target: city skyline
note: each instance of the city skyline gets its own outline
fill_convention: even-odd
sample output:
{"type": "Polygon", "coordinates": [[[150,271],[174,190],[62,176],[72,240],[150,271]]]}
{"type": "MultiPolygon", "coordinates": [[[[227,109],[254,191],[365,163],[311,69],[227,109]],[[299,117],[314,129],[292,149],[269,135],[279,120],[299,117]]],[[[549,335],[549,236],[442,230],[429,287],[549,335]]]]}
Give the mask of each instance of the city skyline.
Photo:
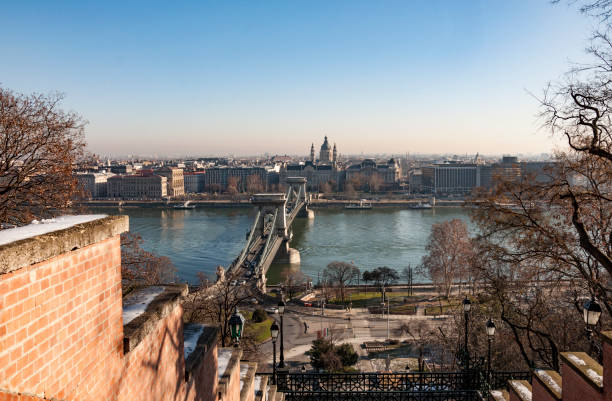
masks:
{"type": "Polygon", "coordinates": [[[276,2],[219,4],[187,3],[179,6],[107,3],[103,5],[30,3],[7,5],[1,33],[9,39],[0,48],[11,61],[0,66],[1,84],[20,93],[63,91],[65,108],[81,114],[89,123],[85,131],[90,151],[102,154],[215,155],[308,154],[304,145],[326,134],[342,145],[342,154],[381,153],[410,154],[506,154],[551,152],[557,145],[537,121],[538,105],[530,93],[539,94],[549,80],[559,79],[573,61],[581,61],[591,25],[574,7],[541,1],[456,3],[448,1],[434,4],[386,2],[383,6],[366,2],[310,3],[306,6],[276,2]]]}

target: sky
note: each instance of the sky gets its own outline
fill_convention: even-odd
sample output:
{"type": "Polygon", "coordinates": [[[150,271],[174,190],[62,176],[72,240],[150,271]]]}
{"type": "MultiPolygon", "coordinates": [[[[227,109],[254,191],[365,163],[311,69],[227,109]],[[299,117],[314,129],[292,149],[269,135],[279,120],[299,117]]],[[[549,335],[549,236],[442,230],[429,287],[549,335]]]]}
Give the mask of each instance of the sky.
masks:
{"type": "Polygon", "coordinates": [[[377,153],[534,154],[550,151],[558,145],[537,119],[538,107],[537,97],[548,82],[560,79],[573,61],[581,61],[594,23],[567,3],[552,5],[546,0],[457,0],[237,1],[23,1],[5,2],[0,19],[0,85],[20,93],[63,93],[63,107],[87,119],[86,137],[90,151],[104,155],[209,156],[213,155],[308,154],[312,141],[318,149],[325,134],[336,143],[341,154],[377,153]]]}

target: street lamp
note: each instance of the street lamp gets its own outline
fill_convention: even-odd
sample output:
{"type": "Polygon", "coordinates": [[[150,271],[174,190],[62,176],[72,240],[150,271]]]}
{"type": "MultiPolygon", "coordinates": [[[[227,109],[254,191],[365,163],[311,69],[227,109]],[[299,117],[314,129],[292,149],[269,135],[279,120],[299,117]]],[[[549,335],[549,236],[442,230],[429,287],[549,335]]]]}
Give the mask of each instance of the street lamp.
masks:
{"type": "Polygon", "coordinates": [[[283,316],[285,309],[286,304],[282,299],[278,304],[278,309],[280,317],[280,357],[279,368],[283,368],[285,367],[284,358],[284,347],[283,326],[283,316]]]}
{"type": "Polygon", "coordinates": [[[492,321],[490,317],[486,324],[486,331],[488,339],[488,378],[490,381],[491,373],[491,343],[494,336],[496,327],[493,321],[492,321]]]}
{"type": "MultiPolygon", "coordinates": [[[[595,349],[595,345],[593,339],[593,329],[597,324],[600,318],[602,311],[600,305],[596,302],[594,298],[592,298],[585,302],[583,308],[583,317],[586,327],[587,337],[590,343],[590,353],[592,354],[595,349]]],[[[600,349],[597,349],[597,357],[599,358],[599,353],[600,349]]]]}
{"type": "Polygon", "coordinates": [[[468,328],[469,312],[471,308],[471,302],[466,296],[462,303],[463,308],[464,312],[465,332],[464,342],[465,362],[465,367],[466,371],[469,371],[469,364],[468,339],[468,328]]]}
{"type": "Polygon", "coordinates": [[[592,298],[584,303],[583,312],[583,317],[584,321],[587,326],[587,331],[592,334],[592,329],[598,322],[602,312],[600,305],[592,298]]]}
{"type": "Polygon", "coordinates": [[[279,327],[276,322],[275,320],[271,325],[270,330],[273,346],[273,382],[272,384],[276,385],[276,343],[279,333],[279,327]]]}
{"type": "Polygon", "coordinates": [[[230,317],[229,322],[231,337],[234,342],[234,346],[237,347],[241,338],[245,320],[243,316],[239,313],[236,307],[234,314],[230,317]]]}

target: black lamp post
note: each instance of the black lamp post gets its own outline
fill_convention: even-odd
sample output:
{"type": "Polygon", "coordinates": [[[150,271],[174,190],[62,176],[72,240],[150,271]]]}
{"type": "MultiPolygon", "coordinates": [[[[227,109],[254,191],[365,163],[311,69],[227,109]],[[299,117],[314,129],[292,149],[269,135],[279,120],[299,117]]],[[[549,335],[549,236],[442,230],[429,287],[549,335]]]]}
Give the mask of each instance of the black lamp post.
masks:
{"type": "Polygon", "coordinates": [[[491,343],[494,336],[496,327],[495,326],[494,322],[489,318],[489,319],[486,324],[486,330],[488,341],[488,356],[487,377],[490,382],[491,374],[491,343]]]}
{"type": "Polygon", "coordinates": [[[468,348],[468,330],[469,312],[471,308],[471,301],[466,297],[462,303],[463,308],[464,312],[465,334],[464,341],[465,365],[466,371],[469,371],[470,359],[468,348]]]}
{"type": "Polygon", "coordinates": [[[278,367],[282,369],[283,368],[285,368],[284,357],[284,349],[283,326],[283,316],[285,309],[286,304],[282,299],[278,304],[278,309],[280,317],[280,359],[278,367]]]}
{"type": "Polygon", "coordinates": [[[272,363],[273,371],[273,379],[272,377],[273,382],[272,384],[276,385],[276,343],[279,333],[279,327],[276,323],[275,321],[274,321],[270,328],[270,330],[273,346],[273,365],[272,363]]]}
{"type": "Polygon", "coordinates": [[[234,314],[230,317],[229,322],[231,338],[232,338],[235,347],[238,347],[239,342],[242,335],[242,331],[244,326],[245,318],[239,313],[236,307],[234,314]]]}
{"type": "MultiPolygon", "coordinates": [[[[595,346],[593,338],[593,329],[597,324],[600,318],[602,311],[600,306],[593,297],[591,300],[585,301],[583,309],[583,317],[586,327],[587,337],[590,343],[590,353],[592,354],[595,349],[595,346]]],[[[597,358],[600,359],[600,350],[597,350],[597,358]]]]}

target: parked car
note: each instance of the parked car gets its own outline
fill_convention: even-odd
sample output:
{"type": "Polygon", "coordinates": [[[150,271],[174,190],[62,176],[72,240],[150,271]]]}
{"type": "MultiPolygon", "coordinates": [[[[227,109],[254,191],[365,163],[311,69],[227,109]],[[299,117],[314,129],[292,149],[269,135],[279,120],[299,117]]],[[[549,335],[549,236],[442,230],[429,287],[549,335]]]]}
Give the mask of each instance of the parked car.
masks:
{"type": "Polygon", "coordinates": [[[277,314],[278,312],[278,308],[276,307],[269,307],[265,309],[266,312],[272,314],[277,314]]]}
{"type": "Polygon", "coordinates": [[[236,286],[238,284],[237,280],[234,280],[230,282],[230,286],[236,286]]]}
{"type": "Polygon", "coordinates": [[[237,283],[240,285],[244,285],[246,284],[246,280],[241,280],[237,283]]]}

